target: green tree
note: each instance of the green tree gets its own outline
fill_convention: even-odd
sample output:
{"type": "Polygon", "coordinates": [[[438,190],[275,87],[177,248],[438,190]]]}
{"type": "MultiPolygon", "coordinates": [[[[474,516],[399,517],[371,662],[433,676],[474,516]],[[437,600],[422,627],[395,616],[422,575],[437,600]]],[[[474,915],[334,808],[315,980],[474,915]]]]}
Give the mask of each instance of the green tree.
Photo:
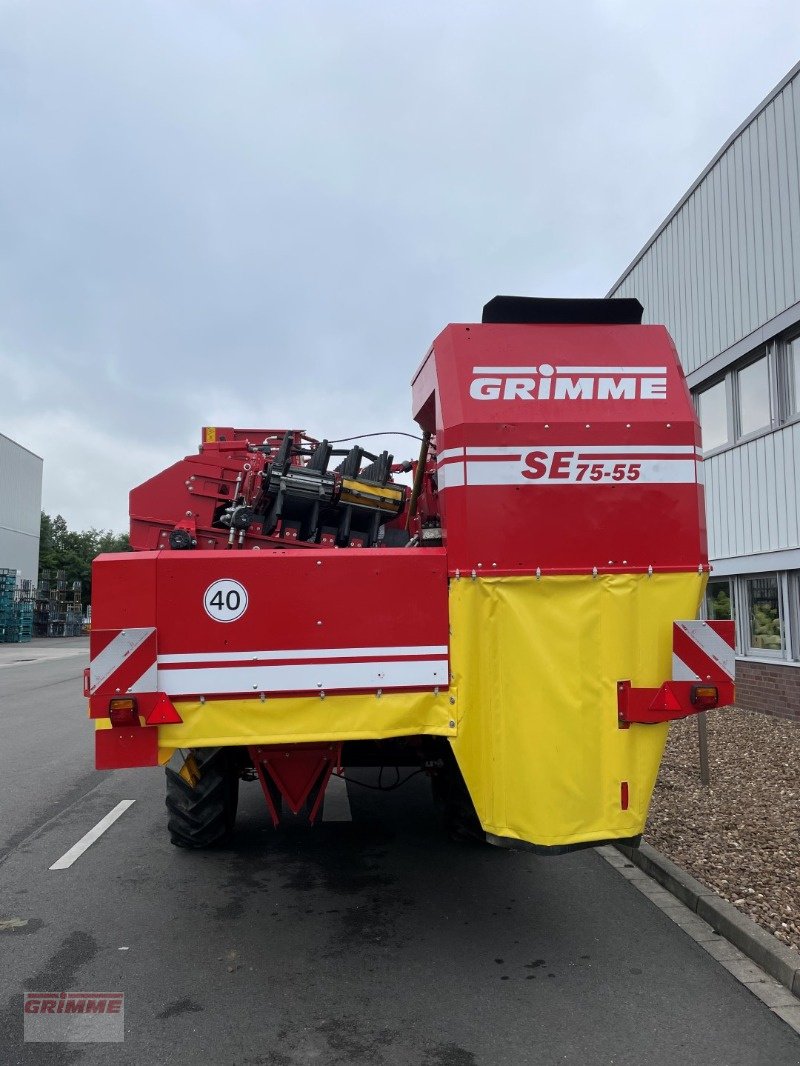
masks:
{"type": "Polygon", "coordinates": [[[39,568],[64,571],[67,582],[81,581],[82,603],[89,604],[91,596],[91,563],[99,553],[131,551],[128,534],[116,534],[108,530],[91,529],[79,532],[70,530],[62,515],[51,517],[43,511],[41,516],[39,568]]]}

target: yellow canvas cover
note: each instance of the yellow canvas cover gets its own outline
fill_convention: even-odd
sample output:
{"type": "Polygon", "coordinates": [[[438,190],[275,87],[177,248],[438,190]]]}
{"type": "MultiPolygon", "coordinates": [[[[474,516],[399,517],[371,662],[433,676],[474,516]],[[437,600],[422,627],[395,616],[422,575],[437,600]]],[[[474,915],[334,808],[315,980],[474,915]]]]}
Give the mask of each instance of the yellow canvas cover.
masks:
{"type": "Polygon", "coordinates": [[[159,743],[162,761],[166,761],[176,748],[299,743],[318,741],[342,741],[384,739],[403,736],[426,735],[454,736],[456,732],[455,716],[456,706],[451,692],[442,691],[329,695],[322,699],[318,696],[268,697],[263,702],[259,699],[228,699],[175,701],[175,706],[183,720],[183,725],[163,725],[159,727],[159,743]]]}
{"type": "Polygon", "coordinates": [[[671,676],[672,622],[696,616],[707,578],[697,573],[610,574],[578,576],[461,578],[450,582],[450,601],[452,669],[458,694],[458,735],[451,742],[484,829],[491,834],[544,846],[557,846],[635,836],[642,832],[666,737],[667,724],[619,727],[617,715],[617,682],[629,679],[634,686],[658,687],[671,676]],[[628,810],[622,809],[622,782],[627,782],[628,810]]]}

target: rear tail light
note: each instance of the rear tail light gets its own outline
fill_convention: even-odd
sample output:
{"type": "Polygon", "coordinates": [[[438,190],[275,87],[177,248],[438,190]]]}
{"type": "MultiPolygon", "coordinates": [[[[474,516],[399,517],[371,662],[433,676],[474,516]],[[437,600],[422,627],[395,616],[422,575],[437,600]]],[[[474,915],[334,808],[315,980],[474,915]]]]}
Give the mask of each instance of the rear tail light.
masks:
{"type": "Polygon", "coordinates": [[[717,686],[708,685],[706,686],[693,686],[691,690],[691,700],[692,704],[702,709],[717,707],[719,700],[719,695],[717,686]]]}
{"type": "Polygon", "coordinates": [[[119,727],[138,726],[139,722],[136,699],[131,698],[110,699],[109,706],[109,717],[113,727],[119,727]]]}

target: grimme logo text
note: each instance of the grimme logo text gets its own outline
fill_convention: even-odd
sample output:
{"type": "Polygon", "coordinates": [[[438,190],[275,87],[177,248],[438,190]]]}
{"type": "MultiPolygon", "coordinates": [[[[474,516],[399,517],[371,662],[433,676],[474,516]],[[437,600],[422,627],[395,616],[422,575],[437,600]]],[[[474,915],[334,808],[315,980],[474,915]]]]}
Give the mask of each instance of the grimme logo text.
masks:
{"type": "Polygon", "coordinates": [[[474,367],[469,396],[476,400],[666,400],[666,367],[620,367],[556,366],[546,363],[538,366],[520,366],[474,367]]]}
{"type": "Polygon", "coordinates": [[[32,992],[24,994],[24,1014],[54,1015],[59,1014],[120,1014],[123,1008],[124,993],[83,993],[67,992],[53,993],[32,992]]]}

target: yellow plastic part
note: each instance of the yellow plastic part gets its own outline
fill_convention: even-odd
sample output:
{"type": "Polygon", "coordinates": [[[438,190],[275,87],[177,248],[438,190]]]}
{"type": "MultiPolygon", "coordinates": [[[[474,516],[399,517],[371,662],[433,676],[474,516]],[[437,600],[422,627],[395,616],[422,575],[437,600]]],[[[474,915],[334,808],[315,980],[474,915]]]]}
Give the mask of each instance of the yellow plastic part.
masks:
{"type": "Polygon", "coordinates": [[[390,485],[382,486],[351,478],[343,478],[341,484],[340,503],[361,506],[367,505],[395,515],[401,510],[404,499],[404,489],[390,485]]]}
{"type": "Polygon", "coordinates": [[[194,755],[188,754],[184,760],[183,764],[178,772],[180,777],[191,787],[194,788],[200,780],[200,775],[194,755]]]}
{"type": "Polygon", "coordinates": [[[267,697],[263,702],[259,699],[208,700],[202,704],[198,701],[173,701],[183,721],[179,724],[159,726],[159,745],[167,749],[236,745],[275,744],[317,741],[337,741],[387,738],[422,734],[448,736],[455,735],[456,694],[452,689],[434,695],[434,691],[373,694],[290,697],[267,697]]]}
{"type": "Polygon", "coordinates": [[[617,715],[617,681],[628,679],[634,686],[657,687],[671,676],[672,621],[695,617],[706,583],[706,575],[678,574],[481,578],[450,581],[450,603],[452,668],[458,693],[458,736],[451,743],[485,831],[547,847],[634,836],[642,832],[667,733],[667,725],[634,725],[620,730],[617,715]],[[629,809],[622,810],[622,782],[628,782],[629,809]]]}

